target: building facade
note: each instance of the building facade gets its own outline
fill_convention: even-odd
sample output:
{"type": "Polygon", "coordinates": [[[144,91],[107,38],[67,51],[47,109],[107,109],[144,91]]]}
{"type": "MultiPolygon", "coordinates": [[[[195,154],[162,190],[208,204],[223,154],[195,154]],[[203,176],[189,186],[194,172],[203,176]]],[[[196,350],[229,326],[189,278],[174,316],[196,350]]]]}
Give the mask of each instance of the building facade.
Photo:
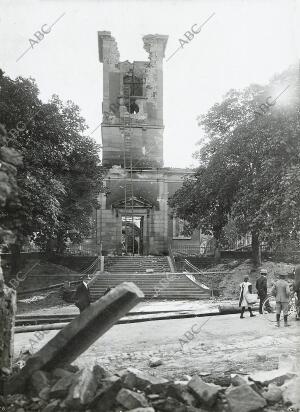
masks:
{"type": "Polygon", "coordinates": [[[165,35],[147,35],[143,37],[144,48],[148,54],[148,61],[120,62],[117,44],[110,32],[102,31],[98,33],[99,58],[103,68],[102,139],[102,161],[106,171],[105,185],[106,191],[99,196],[101,206],[96,212],[94,241],[101,246],[102,254],[124,254],[155,255],[168,254],[170,246],[176,249],[183,245],[191,245],[197,249],[201,242],[198,231],[187,236],[185,223],[175,217],[168,205],[168,200],[182,184],[185,177],[193,171],[186,169],[165,168],[163,162],[163,62],[167,40],[165,35]]]}

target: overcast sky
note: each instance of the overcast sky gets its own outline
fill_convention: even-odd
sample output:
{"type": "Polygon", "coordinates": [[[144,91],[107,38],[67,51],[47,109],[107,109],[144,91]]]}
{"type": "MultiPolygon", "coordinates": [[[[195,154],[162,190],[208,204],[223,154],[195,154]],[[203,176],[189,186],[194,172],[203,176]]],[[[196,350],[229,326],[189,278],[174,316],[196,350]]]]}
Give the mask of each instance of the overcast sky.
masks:
{"type": "MultiPolygon", "coordinates": [[[[210,16],[215,13],[198,34],[169,60],[164,62],[164,117],[165,131],[164,136],[165,166],[185,167],[193,164],[192,154],[197,148],[196,143],[201,137],[201,130],[197,125],[196,116],[204,113],[231,88],[243,88],[252,83],[265,83],[276,73],[281,72],[300,58],[300,0],[271,1],[239,0],[208,1],[196,0],[141,0],[137,1],[87,0],[83,1],[21,0],[0,0],[0,66],[12,79],[19,75],[36,79],[43,101],[47,101],[54,92],[64,101],[70,99],[80,106],[91,133],[101,120],[102,82],[102,66],[98,59],[97,31],[110,30],[118,43],[121,60],[147,60],[147,54],[143,48],[142,36],[146,34],[165,34],[169,36],[166,52],[166,59],[180,46],[179,41],[194,23],[200,25],[210,16]],[[17,60],[30,46],[29,39],[46,23],[45,29],[58,20],[42,41],[35,45],[21,58],[17,60]]],[[[101,142],[101,128],[92,134],[97,141],[101,142]]]]}

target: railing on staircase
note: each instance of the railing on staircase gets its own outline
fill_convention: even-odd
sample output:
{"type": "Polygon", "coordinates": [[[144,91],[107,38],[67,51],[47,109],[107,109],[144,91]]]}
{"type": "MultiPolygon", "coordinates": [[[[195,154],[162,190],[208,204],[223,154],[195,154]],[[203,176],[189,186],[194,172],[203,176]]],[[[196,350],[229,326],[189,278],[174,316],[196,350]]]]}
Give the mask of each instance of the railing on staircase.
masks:
{"type": "Polygon", "coordinates": [[[199,269],[186,259],[184,259],[184,269],[185,267],[187,268],[189,272],[198,273],[200,274],[201,273],[199,269]]]}
{"type": "Polygon", "coordinates": [[[205,290],[209,291],[210,289],[209,287],[201,282],[192,274],[193,273],[201,274],[201,273],[198,268],[191,263],[186,259],[184,259],[184,265],[188,270],[189,268],[188,272],[184,272],[184,275],[195,284],[199,286],[205,290]],[[191,274],[191,270],[192,272],[191,274]]]}
{"type": "Polygon", "coordinates": [[[93,262],[87,270],[91,270],[92,268],[93,272],[91,273],[95,274],[98,271],[100,270],[101,272],[102,262],[102,257],[100,256],[98,256],[93,262]]]}
{"type": "MultiPolygon", "coordinates": [[[[191,272],[200,275],[228,275],[232,273],[233,272],[227,271],[208,271],[204,272],[199,270],[199,268],[198,268],[186,259],[184,259],[184,265],[188,270],[188,272],[191,272]]],[[[211,293],[211,297],[214,297],[214,291],[215,287],[214,280],[215,279],[211,278],[210,283],[210,288],[209,288],[205,285],[201,283],[196,279],[194,275],[184,272],[184,274],[197,284],[202,287],[207,288],[205,289],[210,289],[211,293]],[[195,280],[192,279],[194,278],[195,280]]]]}

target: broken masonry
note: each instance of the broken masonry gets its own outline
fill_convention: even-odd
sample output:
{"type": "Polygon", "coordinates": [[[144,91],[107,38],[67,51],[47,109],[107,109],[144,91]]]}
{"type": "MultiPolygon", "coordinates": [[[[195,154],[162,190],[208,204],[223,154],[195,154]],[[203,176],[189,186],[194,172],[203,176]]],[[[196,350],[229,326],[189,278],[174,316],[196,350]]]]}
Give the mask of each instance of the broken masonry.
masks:
{"type": "Polygon", "coordinates": [[[16,375],[11,378],[6,382],[4,390],[5,394],[24,392],[28,380],[36,370],[51,371],[59,367],[63,367],[70,364],[115,324],[118,320],[129,312],[144,296],[140,289],[133,283],[129,282],[125,282],[116,287],[108,294],[102,297],[97,301],[93,303],[72,321],[67,325],[42,348],[27,360],[25,367],[16,375]]]}

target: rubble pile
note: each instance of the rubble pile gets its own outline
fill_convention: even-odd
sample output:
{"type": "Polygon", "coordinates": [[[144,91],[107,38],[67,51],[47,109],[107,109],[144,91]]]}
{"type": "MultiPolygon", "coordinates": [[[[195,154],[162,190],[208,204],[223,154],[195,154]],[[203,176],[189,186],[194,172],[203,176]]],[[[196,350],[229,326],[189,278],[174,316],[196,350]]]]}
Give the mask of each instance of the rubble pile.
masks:
{"type": "Polygon", "coordinates": [[[231,375],[231,384],[227,387],[205,382],[200,376],[186,377],[185,381],[170,381],[164,378],[148,374],[133,368],[123,370],[116,374],[110,373],[97,363],[92,370],[88,368],[80,370],[75,366],[69,366],[64,369],[56,368],[51,373],[40,370],[34,372],[28,382],[25,395],[19,394],[0,396],[0,409],[9,412],[25,412],[29,411],[46,412],[80,411],[93,412],[197,412],[214,411],[218,412],[295,411],[300,410],[300,378],[297,373],[276,371],[267,378],[262,375],[260,381],[254,376],[231,375]]]}

